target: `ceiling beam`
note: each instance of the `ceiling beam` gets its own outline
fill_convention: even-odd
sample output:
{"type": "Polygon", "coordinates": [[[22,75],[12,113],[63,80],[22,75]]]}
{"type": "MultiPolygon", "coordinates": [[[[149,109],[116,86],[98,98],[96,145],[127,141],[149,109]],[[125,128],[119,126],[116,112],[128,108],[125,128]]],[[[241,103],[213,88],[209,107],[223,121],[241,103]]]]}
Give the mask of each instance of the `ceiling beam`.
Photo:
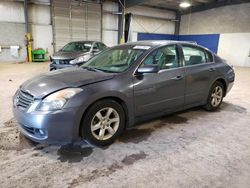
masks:
{"type": "Polygon", "coordinates": [[[198,6],[194,6],[193,8],[193,6],[190,8],[186,10],[181,12],[182,15],[203,11],[215,8],[218,8],[224,6],[230,5],[234,5],[244,3],[249,3],[250,1],[250,0],[218,0],[220,1],[216,0],[218,1],[214,2],[198,6]]]}
{"type": "Polygon", "coordinates": [[[161,7],[152,5],[148,5],[146,4],[144,5],[145,4],[141,5],[141,6],[151,8],[159,9],[168,11],[172,11],[176,12],[177,10],[176,9],[161,7]]]}
{"type": "Polygon", "coordinates": [[[148,1],[146,0],[125,0],[125,7],[127,8],[138,5],[142,4],[148,1]]]}

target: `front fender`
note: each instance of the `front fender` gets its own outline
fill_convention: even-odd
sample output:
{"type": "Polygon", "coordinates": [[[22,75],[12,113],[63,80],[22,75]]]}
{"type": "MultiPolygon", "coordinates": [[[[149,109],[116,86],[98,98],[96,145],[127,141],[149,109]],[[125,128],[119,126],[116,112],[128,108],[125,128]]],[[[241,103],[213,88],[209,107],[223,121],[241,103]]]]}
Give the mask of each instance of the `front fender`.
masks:
{"type": "Polygon", "coordinates": [[[133,89],[129,87],[125,88],[123,88],[117,89],[117,85],[113,83],[110,83],[110,80],[102,82],[101,82],[88,85],[82,87],[83,91],[79,93],[70,100],[65,108],[72,107],[70,108],[74,107],[78,109],[77,111],[76,120],[76,124],[74,128],[74,136],[79,135],[80,125],[81,127],[82,118],[90,106],[97,101],[106,98],[115,98],[120,100],[124,102],[124,104],[126,107],[127,122],[127,126],[130,126],[134,124],[134,117],[133,96],[133,89]],[[115,88],[111,87],[114,86],[115,88]]]}

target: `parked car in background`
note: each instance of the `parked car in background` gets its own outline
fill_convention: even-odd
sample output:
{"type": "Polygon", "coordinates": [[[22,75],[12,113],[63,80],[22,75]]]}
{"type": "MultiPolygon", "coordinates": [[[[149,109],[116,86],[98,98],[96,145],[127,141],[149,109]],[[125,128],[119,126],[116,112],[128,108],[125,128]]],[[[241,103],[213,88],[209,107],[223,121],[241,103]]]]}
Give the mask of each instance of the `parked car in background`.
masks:
{"type": "Polygon", "coordinates": [[[83,138],[95,145],[107,145],[112,143],[124,130],[143,120],[157,117],[174,112],[197,106],[202,106],[209,111],[214,111],[220,107],[223,99],[233,86],[235,77],[234,70],[223,60],[215,54],[205,48],[191,43],[168,41],[147,41],[141,42],[129,43],[113,47],[94,57],[80,67],[61,70],[38,76],[23,83],[16,93],[13,98],[13,112],[22,133],[27,137],[36,142],[70,142],[83,138]]]}
{"type": "Polygon", "coordinates": [[[86,62],[91,58],[99,53],[103,50],[107,48],[105,44],[101,42],[93,41],[78,41],[74,42],[71,42],[66,45],[61,49],[53,55],[50,58],[51,62],[50,67],[50,71],[74,66],[79,66],[86,62]]]}

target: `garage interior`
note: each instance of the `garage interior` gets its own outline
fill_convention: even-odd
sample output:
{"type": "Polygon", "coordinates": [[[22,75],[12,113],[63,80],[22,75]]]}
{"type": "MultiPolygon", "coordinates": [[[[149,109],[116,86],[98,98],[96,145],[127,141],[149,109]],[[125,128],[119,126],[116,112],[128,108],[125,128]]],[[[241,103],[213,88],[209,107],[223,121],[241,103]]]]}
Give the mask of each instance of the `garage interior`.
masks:
{"type": "Polygon", "coordinates": [[[3,0],[0,3],[0,167],[0,187],[173,187],[223,187],[248,188],[250,184],[250,55],[250,1],[245,0],[104,0],[3,0]],[[109,47],[127,42],[132,42],[142,40],[171,40],[195,42],[209,49],[228,61],[234,67],[236,78],[232,91],[227,95],[218,111],[212,113],[199,108],[195,108],[155,119],[138,125],[124,133],[115,143],[108,147],[102,148],[90,146],[85,141],[72,145],[54,145],[36,144],[26,139],[18,130],[12,112],[12,97],[20,85],[26,80],[35,76],[49,71],[49,57],[70,41],[91,40],[101,41],[109,47]],[[45,52],[43,59],[38,62],[32,62],[32,55],[37,49],[45,52]]]}

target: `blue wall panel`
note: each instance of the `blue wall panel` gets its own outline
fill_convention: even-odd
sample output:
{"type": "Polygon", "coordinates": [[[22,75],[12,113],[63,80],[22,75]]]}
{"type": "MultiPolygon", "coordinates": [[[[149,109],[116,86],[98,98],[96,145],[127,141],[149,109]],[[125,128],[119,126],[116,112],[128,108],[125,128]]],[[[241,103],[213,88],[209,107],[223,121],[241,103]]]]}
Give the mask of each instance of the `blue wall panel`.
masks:
{"type": "Polygon", "coordinates": [[[216,53],[217,53],[218,49],[219,40],[220,36],[219,34],[207,34],[205,35],[180,35],[179,38],[180,41],[193,41],[198,42],[196,43],[207,48],[216,53]]]}
{"type": "Polygon", "coordinates": [[[170,40],[185,41],[189,41],[198,42],[196,43],[207,48],[216,53],[217,53],[218,49],[219,40],[220,36],[219,34],[213,34],[195,35],[178,35],[160,34],[142,33],[138,33],[138,41],[141,40],[170,40]]]}
{"type": "Polygon", "coordinates": [[[138,41],[143,40],[178,40],[178,36],[177,35],[163,34],[159,34],[143,33],[138,33],[137,39],[138,41]]]}

